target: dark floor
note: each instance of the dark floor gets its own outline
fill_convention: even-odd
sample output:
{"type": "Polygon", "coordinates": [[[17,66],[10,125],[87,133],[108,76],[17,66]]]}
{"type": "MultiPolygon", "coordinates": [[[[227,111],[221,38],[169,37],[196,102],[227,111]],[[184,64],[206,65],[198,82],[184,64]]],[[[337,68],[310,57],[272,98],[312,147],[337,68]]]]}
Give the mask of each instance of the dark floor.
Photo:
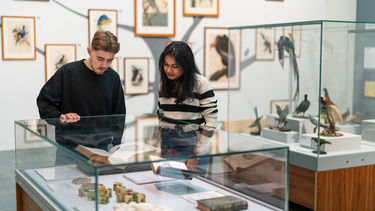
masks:
{"type": "MultiPolygon", "coordinates": [[[[16,206],[15,183],[15,177],[14,173],[15,163],[15,155],[13,150],[11,151],[0,151],[0,158],[1,162],[0,169],[0,210],[3,211],[12,211],[16,210],[16,206]]],[[[293,203],[289,203],[289,211],[309,211],[311,210],[293,203]]]]}

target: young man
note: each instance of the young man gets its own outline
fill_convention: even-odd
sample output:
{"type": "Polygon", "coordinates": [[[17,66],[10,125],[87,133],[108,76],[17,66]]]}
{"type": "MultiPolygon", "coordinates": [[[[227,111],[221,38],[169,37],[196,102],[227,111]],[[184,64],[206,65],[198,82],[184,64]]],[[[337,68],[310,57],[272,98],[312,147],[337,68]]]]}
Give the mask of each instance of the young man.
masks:
{"type": "Polygon", "coordinates": [[[90,57],[86,60],[82,60],[70,63],[63,66],[50,78],[40,91],[37,101],[40,116],[42,119],[49,118],[60,118],[61,121],[75,121],[79,120],[81,116],[106,115],[117,114],[125,114],[126,112],[124,95],[121,82],[118,74],[113,69],[109,67],[113,60],[115,55],[120,49],[120,45],[115,35],[108,31],[99,31],[95,33],[90,46],[87,50],[90,57]]]}

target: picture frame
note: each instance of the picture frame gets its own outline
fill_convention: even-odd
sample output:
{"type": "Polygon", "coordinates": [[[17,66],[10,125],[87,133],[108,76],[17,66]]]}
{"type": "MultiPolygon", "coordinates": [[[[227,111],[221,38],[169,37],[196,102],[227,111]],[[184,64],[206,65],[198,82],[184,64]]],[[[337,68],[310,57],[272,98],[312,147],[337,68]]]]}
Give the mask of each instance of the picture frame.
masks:
{"type": "Polygon", "coordinates": [[[76,53],[76,44],[45,44],[44,48],[45,54],[45,82],[47,82],[55,73],[59,68],[65,64],[72,62],[77,60],[76,53]]]}
{"type": "Polygon", "coordinates": [[[119,75],[119,57],[114,57],[114,58],[110,66],[113,70],[115,70],[119,75]]]}
{"type": "MultiPolygon", "coordinates": [[[[277,114],[277,110],[276,105],[279,105],[282,109],[287,105],[289,105],[289,100],[287,99],[280,99],[278,100],[271,100],[270,103],[270,114],[277,114]]],[[[292,112],[296,107],[296,101],[292,101],[292,112]]]]}
{"type": "Polygon", "coordinates": [[[89,40],[88,42],[90,47],[91,41],[96,31],[101,30],[105,31],[109,31],[115,35],[118,36],[118,17],[117,10],[109,9],[88,9],[88,22],[89,40]]]}
{"type": "Polygon", "coordinates": [[[1,26],[2,38],[2,60],[36,60],[36,42],[35,21],[35,17],[17,16],[1,16],[1,20],[2,28],[1,26]]]}
{"type": "Polygon", "coordinates": [[[183,0],[183,16],[199,16],[214,17],[218,17],[219,15],[219,0],[202,0],[198,1],[192,0],[183,0]]]}
{"type": "Polygon", "coordinates": [[[240,89],[240,56],[241,58],[240,49],[240,43],[241,35],[240,30],[230,30],[230,40],[229,37],[229,32],[228,28],[220,27],[205,27],[204,32],[204,75],[210,82],[214,90],[240,89]],[[229,40],[233,47],[231,49],[234,53],[234,58],[232,57],[228,59],[228,44],[229,40]],[[230,73],[228,79],[228,69],[235,70],[230,73]],[[232,68],[229,68],[229,65],[232,65],[232,68]]]}
{"type": "MultiPolygon", "coordinates": [[[[38,136],[28,130],[25,130],[25,136],[24,138],[25,142],[35,142],[42,141],[42,139],[38,136]]],[[[35,125],[35,131],[38,131],[40,135],[47,137],[47,125],[43,124],[45,125],[36,124],[38,125],[35,125]]]]}
{"type": "Polygon", "coordinates": [[[274,60],[275,56],[275,28],[271,27],[266,27],[268,28],[260,28],[256,29],[255,48],[255,59],[258,60],[274,60]]]}
{"type": "Polygon", "coordinates": [[[157,148],[160,148],[159,132],[159,120],[157,116],[137,116],[135,120],[136,139],[136,143],[139,144],[141,143],[146,144],[153,146],[157,148]]]}
{"type": "Polygon", "coordinates": [[[175,15],[175,0],[134,0],[135,11],[134,12],[134,30],[135,36],[141,36],[164,37],[175,37],[175,25],[176,20],[175,15]]]}
{"type": "Polygon", "coordinates": [[[125,95],[130,95],[147,94],[149,91],[149,58],[143,57],[125,57],[124,60],[124,91],[125,95]]]}
{"type": "MultiPolygon", "coordinates": [[[[294,44],[295,51],[296,57],[299,57],[301,54],[301,37],[302,39],[301,32],[301,26],[297,26],[284,26],[283,29],[283,36],[285,36],[292,40],[294,44]]],[[[289,56],[289,52],[285,51],[285,54],[283,54],[287,57],[289,56]]]]}

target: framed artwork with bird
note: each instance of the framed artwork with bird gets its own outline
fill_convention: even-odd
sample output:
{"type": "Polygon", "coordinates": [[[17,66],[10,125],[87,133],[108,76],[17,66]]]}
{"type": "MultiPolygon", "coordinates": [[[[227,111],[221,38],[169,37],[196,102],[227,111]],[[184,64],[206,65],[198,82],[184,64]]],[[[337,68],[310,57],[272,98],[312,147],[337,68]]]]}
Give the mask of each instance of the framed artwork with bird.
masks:
{"type": "Polygon", "coordinates": [[[113,70],[115,70],[119,75],[119,57],[116,56],[116,58],[115,56],[110,66],[113,70]]]}
{"type": "MultiPolygon", "coordinates": [[[[294,45],[295,56],[298,57],[301,55],[301,26],[297,26],[284,26],[283,29],[283,36],[287,37],[291,40],[294,45]]],[[[289,56],[289,52],[286,51],[285,54],[286,58],[287,57],[289,56]]]]}
{"type": "Polygon", "coordinates": [[[183,0],[183,16],[199,16],[214,17],[218,17],[219,15],[219,0],[183,0]]]}
{"type": "Polygon", "coordinates": [[[149,58],[143,57],[127,57],[125,58],[124,59],[124,91],[125,95],[130,95],[147,94],[149,91],[149,58]]]}
{"type": "Polygon", "coordinates": [[[36,42],[35,21],[35,17],[13,16],[1,16],[1,20],[2,28],[1,26],[2,38],[2,60],[36,60],[36,42]]]}
{"type": "Polygon", "coordinates": [[[274,60],[275,56],[275,28],[271,27],[267,27],[269,28],[260,28],[256,29],[256,33],[255,52],[255,59],[258,60],[274,60]]]}
{"type": "Polygon", "coordinates": [[[135,36],[165,37],[175,37],[175,0],[134,0],[135,9],[134,14],[134,30],[135,36]]]}
{"type": "Polygon", "coordinates": [[[88,23],[89,39],[88,41],[89,45],[96,31],[100,30],[113,32],[112,33],[117,36],[118,36],[118,28],[117,23],[118,25],[118,19],[117,10],[103,9],[88,9],[88,23]]]}
{"type": "Polygon", "coordinates": [[[65,64],[75,61],[76,61],[76,45],[74,44],[45,44],[45,82],[46,82],[54,75],[57,70],[65,64]]]}
{"type": "Polygon", "coordinates": [[[205,27],[204,32],[204,74],[206,78],[208,78],[214,90],[240,89],[240,43],[241,35],[240,30],[228,30],[228,28],[220,27],[205,27]]]}

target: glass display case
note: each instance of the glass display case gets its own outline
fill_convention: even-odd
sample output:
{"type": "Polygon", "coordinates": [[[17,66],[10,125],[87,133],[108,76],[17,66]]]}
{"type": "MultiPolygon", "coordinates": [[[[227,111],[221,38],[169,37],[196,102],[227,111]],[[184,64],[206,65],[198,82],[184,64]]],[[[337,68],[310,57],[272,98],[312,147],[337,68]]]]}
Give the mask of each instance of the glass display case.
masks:
{"type": "Polygon", "coordinates": [[[246,210],[288,210],[288,147],[271,141],[251,141],[249,137],[220,130],[215,130],[209,135],[202,137],[200,126],[179,121],[171,121],[166,124],[160,124],[168,120],[149,115],[116,115],[106,116],[81,117],[78,121],[62,122],[57,119],[44,119],[15,121],[15,139],[17,198],[18,209],[25,210],[38,207],[44,210],[125,210],[131,206],[148,210],[195,210],[227,204],[246,210]]]}
{"type": "MultiPolygon", "coordinates": [[[[323,154],[340,151],[360,149],[362,141],[370,145],[375,139],[374,128],[375,108],[375,65],[373,61],[375,56],[375,42],[372,38],[375,34],[375,23],[371,23],[336,21],[312,21],[302,22],[238,27],[229,27],[229,36],[231,40],[229,50],[230,58],[238,57],[241,59],[229,59],[228,72],[240,71],[241,86],[228,79],[229,94],[228,107],[228,120],[234,124],[227,126],[235,131],[237,126],[233,121],[256,120],[258,115],[261,128],[260,136],[266,138],[286,143],[297,143],[302,147],[311,148],[311,153],[318,157],[323,154]],[[238,38],[239,31],[242,36],[238,38]]],[[[251,131],[259,131],[258,127],[253,124],[251,131]]]]}
{"type": "Polygon", "coordinates": [[[320,21],[315,21],[232,27],[229,28],[228,61],[228,118],[223,126],[225,130],[246,135],[255,140],[275,141],[290,146],[290,177],[289,200],[315,210],[329,210],[339,207],[343,207],[353,210],[375,210],[375,203],[366,203],[373,200],[374,186],[368,187],[369,181],[374,182],[374,173],[368,173],[375,169],[375,85],[375,40],[375,23],[338,21],[320,21]],[[358,191],[362,197],[343,195],[348,190],[358,191]],[[337,185],[334,181],[341,181],[345,177],[344,187],[337,185]],[[234,73],[239,73],[239,79],[233,79],[234,73]],[[335,193],[328,191],[335,189],[335,193]]]}

